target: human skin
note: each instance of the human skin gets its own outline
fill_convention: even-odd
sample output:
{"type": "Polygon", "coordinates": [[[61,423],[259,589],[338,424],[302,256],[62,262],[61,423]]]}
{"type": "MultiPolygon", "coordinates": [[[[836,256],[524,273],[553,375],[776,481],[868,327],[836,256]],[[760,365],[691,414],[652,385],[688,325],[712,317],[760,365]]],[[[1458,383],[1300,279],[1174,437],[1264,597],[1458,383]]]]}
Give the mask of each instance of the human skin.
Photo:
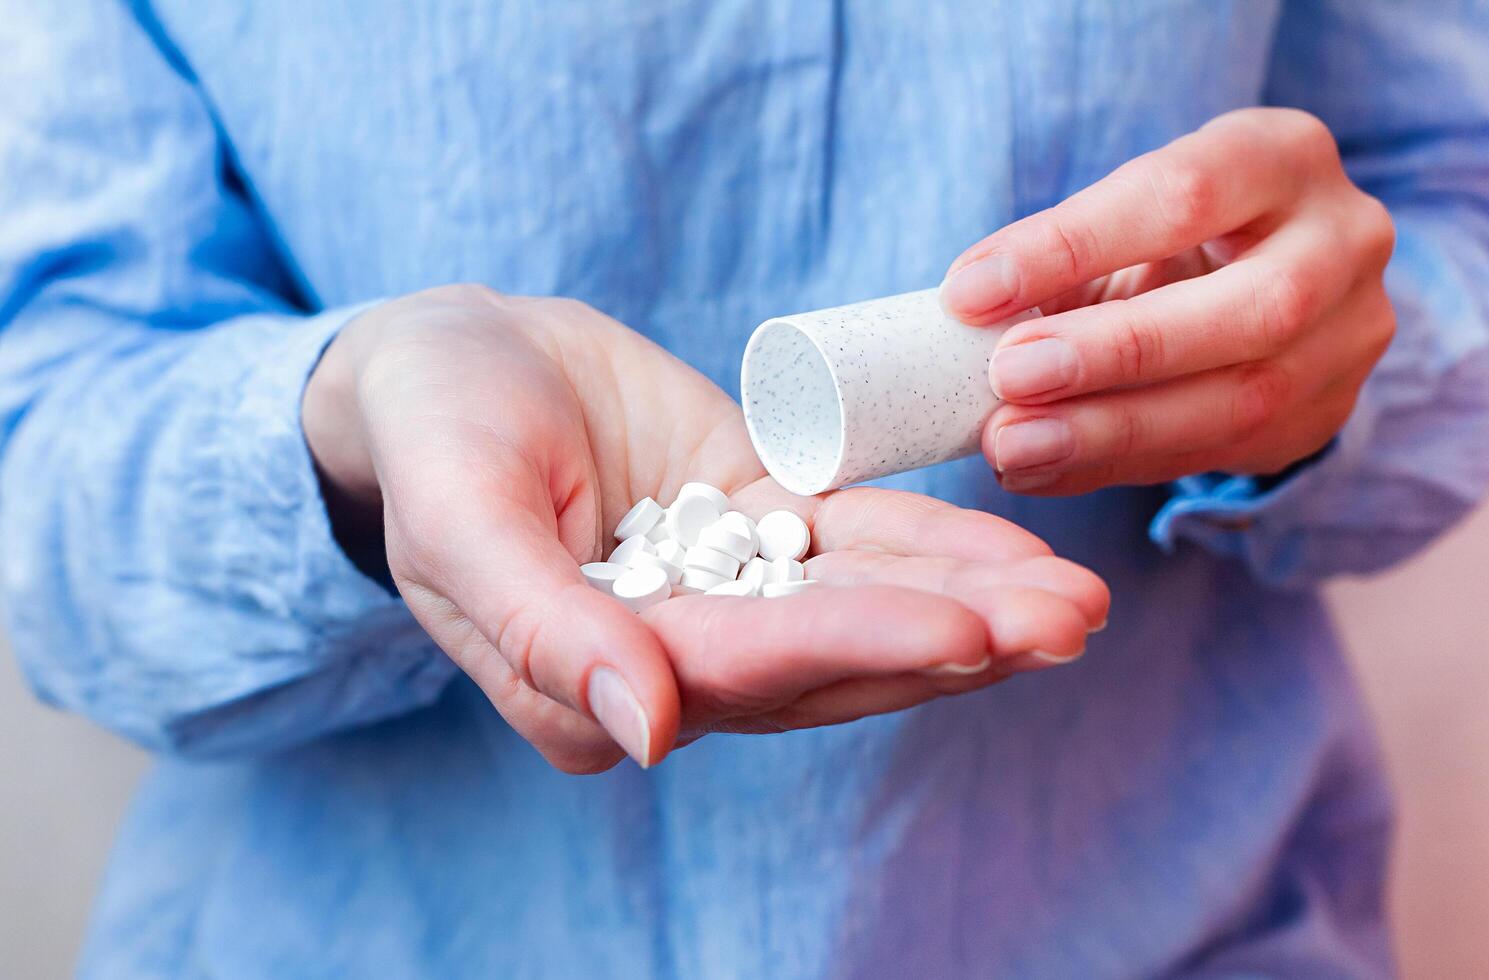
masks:
{"type": "Polygon", "coordinates": [[[753,451],[737,404],[704,377],[635,332],[577,301],[506,296],[478,286],[447,286],[388,301],[355,317],[328,348],[306,386],[301,420],[340,537],[352,547],[385,536],[388,567],[410,610],[439,646],[479,685],[508,723],[559,769],[574,773],[606,770],[628,753],[645,766],[710,731],[762,733],[839,723],[978,688],[1079,657],[1088,632],[1106,622],[1109,592],[1095,574],[1053,555],[1037,537],[999,518],[908,493],[862,487],[809,498],[793,497],[769,479],[753,451]],[[578,565],[603,557],[609,532],[634,501],[649,495],[665,502],[687,480],[707,480],[729,493],[735,506],[757,518],[776,508],[794,509],[813,529],[808,575],[824,585],[786,599],[679,596],[637,615],[584,583],[578,565]]]}
{"type": "Polygon", "coordinates": [[[983,449],[1006,490],[1040,495],[1077,494],[1116,484],[1153,484],[1196,473],[1275,474],[1324,447],[1348,419],[1362,384],[1391,341],[1396,321],[1382,278],[1395,241],[1391,219],[1383,205],[1354,186],[1344,172],[1334,139],[1321,121],[1298,110],[1259,108],[1231,112],[1162,148],[1135,159],[1060,204],[1007,226],[969,248],[950,268],[940,296],[947,312],[972,325],[986,325],[1034,305],[1046,315],[1007,330],[990,361],[990,383],[1004,400],[984,429],[983,449]]]}

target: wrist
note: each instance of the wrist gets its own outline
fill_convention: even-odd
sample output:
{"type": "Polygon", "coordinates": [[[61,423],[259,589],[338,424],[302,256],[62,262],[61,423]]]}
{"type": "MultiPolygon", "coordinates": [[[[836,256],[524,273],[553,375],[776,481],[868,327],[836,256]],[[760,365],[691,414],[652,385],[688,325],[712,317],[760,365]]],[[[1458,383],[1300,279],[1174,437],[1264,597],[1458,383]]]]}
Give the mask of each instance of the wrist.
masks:
{"type": "Polygon", "coordinates": [[[335,537],[350,559],[375,580],[385,579],[381,493],[367,443],[357,395],[356,344],[361,316],[348,323],[326,348],[305,385],[301,406],[301,429],[316,470],[323,500],[335,537]]]}

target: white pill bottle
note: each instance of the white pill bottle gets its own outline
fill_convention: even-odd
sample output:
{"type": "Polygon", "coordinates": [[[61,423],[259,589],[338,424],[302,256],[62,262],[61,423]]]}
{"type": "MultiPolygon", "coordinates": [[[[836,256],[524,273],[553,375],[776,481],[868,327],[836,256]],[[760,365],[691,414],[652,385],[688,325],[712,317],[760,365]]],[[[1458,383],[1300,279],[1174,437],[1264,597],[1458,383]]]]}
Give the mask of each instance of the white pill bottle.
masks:
{"type": "Polygon", "coordinates": [[[983,427],[997,404],[988,380],[988,366],[1000,336],[1009,326],[1040,315],[1032,309],[989,327],[968,327],[940,309],[937,290],[929,289],[844,306],[769,319],[754,330],[742,362],[741,395],[747,427],[756,451],[771,476],[792,494],[808,495],[977,453],[983,427]]]}

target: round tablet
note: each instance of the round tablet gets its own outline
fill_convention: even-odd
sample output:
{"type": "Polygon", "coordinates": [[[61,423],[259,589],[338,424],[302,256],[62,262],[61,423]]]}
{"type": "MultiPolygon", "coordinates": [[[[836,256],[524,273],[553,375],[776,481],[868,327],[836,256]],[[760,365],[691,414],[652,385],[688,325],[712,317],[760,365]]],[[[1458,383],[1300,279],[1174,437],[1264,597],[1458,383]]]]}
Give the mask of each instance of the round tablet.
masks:
{"type": "Polygon", "coordinates": [[[675,564],[663,558],[658,553],[649,553],[643,552],[636,555],[632,561],[631,568],[656,567],[662,569],[667,576],[669,584],[676,584],[680,579],[685,568],[680,564],[675,564]]]}
{"type": "Polygon", "coordinates": [[[738,511],[730,511],[722,516],[718,523],[730,528],[745,536],[749,537],[753,551],[758,554],[760,541],[756,523],[746,515],[738,511]]]}
{"type": "Polygon", "coordinates": [[[680,489],[675,500],[679,501],[688,496],[701,496],[708,500],[713,506],[717,514],[722,514],[729,510],[729,501],[727,495],[720,489],[704,482],[690,482],[684,484],[680,489]]]}
{"type": "Polygon", "coordinates": [[[727,581],[707,590],[706,594],[716,596],[721,595],[741,597],[754,597],[757,593],[748,583],[740,580],[727,581]]]}
{"type": "Polygon", "coordinates": [[[703,569],[693,568],[686,568],[680,581],[674,590],[675,594],[691,594],[704,592],[730,580],[725,577],[703,569]]]}
{"type": "Polygon", "coordinates": [[[738,527],[726,525],[722,518],[701,532],[699,537],[698,546],[706,547],[726,554],[738,562],[746,562],[755,556],[755,550],[750,536],[742,533],[738,527]]]}
{"type": "Polygon", "coordinates": [[[685,557],[686,547],[670,538],[656,546],[656,554],[663,560],[671,564],[681,567],[685,567],[685,557]]]}
{"type": "Polygon", "coordinates": [[[803,580],[805,576],[803,563],[787,558],[780,558],[769,562],[765,573],[764,584],[781,584],[803,580]]]}
{"type": "Polygon", "coordinates": [[[787,558],[795,560],[805,555],[810,545],[810,533],[804,521],[791,511],[778,510],[765,515],[757,525],[760,542],[760,554],[768,560],[787,558]]]}
{"type": "Polygon", "coordinates": [[[638,554],[655,552],[655,546],[643,536],[638,535],[626,539],[613,550],[608,560],[612,563],[630,566],[638,554]]]}
{"type": "Polygon", "coordinates": [[[766,584],[762,590],[762,595],[766,598],[775,598],[789,596],[800,592],[817,584],[815,580],[804,579],[795,581],[771,583],[766,584]]]}
{"type": "Polygon", "coordinates": [[[727,579],[733,579],[739,572],[740,562],[729,555],[701,545],[697,545],[688,549],[685,555],[684,565],[686,569],[700,569],[727,579]]]}
{"type": "Polygon", "coordinates": [[[695,494],[681,497],[667,509],[665,520],[671,537],[686,547],[697,545],[700,534],[720,517],[719,511],[711,500],[703,496],[695,494]]]}
{"type": "Polygon", "coordinates": [[[613,595],[613,583],[629,569],[623,564],[608,562],[591,562],[580,566],[581,572],[588,584],[605,593],[613,595]]]}
{"type": "Polygon", "coordinates": [[[647,535],[664,516],[664,510],[654,499],[648,496],[635,504],[619,522],[614,533],[615,540],[622,541],[637,535],[647,535]]]}
{"type": "Polygon", "coordinates": [[[659,546],[664,543],[672,540],[671,533],[666,524],[665,520],[661,519],[646,533],[645,537],[654,544],[659,546]]]}
{"type": "Polygon", "coordinates": [[[657,567],[638,567],[629,569],[614,582],[614,595],[635,612],[639,612],[670,597],[671,585],[664,570],[657,567]]]}
{"type": "Polygon", "coordinates": [[[770,564],[762,558],[756,557],[749,560],[739,573],[738,581],[749,584],[754,593],[758,593],[767,580],[770,564]]]}

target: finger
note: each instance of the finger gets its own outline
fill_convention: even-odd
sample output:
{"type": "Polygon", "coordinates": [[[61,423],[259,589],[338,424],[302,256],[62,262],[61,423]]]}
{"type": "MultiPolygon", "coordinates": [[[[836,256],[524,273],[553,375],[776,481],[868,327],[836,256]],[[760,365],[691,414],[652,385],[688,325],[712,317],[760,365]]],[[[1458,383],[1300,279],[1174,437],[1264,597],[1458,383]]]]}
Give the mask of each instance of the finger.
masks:
{"type": "Polygon", "coordinates": [[[875,585],[852,589],[820,586],[789,597],[769,599],[712,596],[679,598],[648,609],[642,616],[668,650],[684,695],[702,699],[723,715],[753,713],[789,702],[805,691],[849,677],[885,675],[953,665],[953,671],[982,663],[988,652],[988,634],[980,617],[953,599],[916,590],[875,585]]]}
{"type": "MultiPolygon", "coordinates": [[[[1006,563],[968,562],[956,559],[903,557],[867,552],[841,551],[816,556],[807,563],[807,576],[835,585],[888,584],[936,592],[958,600],[986,617],[1000,617],[999,603],[1005,599],[1001,591],[1011,586],[1035,588],[1070,602],[1079,613],[1086,633],[1100,628],[1107,620],[1111,593],[1103,580],[1088,569],[1062,558],[1047,556],[1006,563]]],[[[1071,643],[1031,638],[1027,647],[1013,647],[1004,652],[1013,654],[1025,649],[1071,648],[1071,643]]],[[[993,623],[989,633],[996,638],[1010,635],[993,623]]],[[[1080,636],[1070,636],[1076,646],[1082,641],[1080,636]]]]}
{"type": "Polygon", "coordinates": [[[1322,312],[1338,302],[1352,289],[1352,263],[1326,221],[1310,221],[1285,229],[1251,253],[1207,275],[1177,282],[1126,300],[1102,303],[1032,320],[1011,328],[1000,340],[989,367],[989,381],[1000,398],[1029,404],[1042,404],[1085,393],[1154,382],[1271,356],[1297,340],[1322,312]]]}
{"type": "Polygon", "coordinates": [[[1332,138],[1320,122],[1302,113],[1283,112],[1272,121],[1272,131],[1260,128],[1255,115],[1222,117],[1194,133],[1126,163],[1105,178],[1051,208],[1011,224],[968,249],[952,264],[940,294],[949,313],[971,324],[990,324],[1103,275],[1134,265],[1159,260],[1246,226],[1297,197],[1308,171],[1295,161],[1334,153],[1332,138]],[[1259,142],[1273,152],[1254,152],[1259,142]]]}
{"type": "MultiPolygon", "coordinates": [[[[1007,679],[1012,675],[990,665],[979,671],[965,675],[900,674],[887,677],[857,678],[837,682],[809,692],[783,707],[761,713],[722,720],[711,726],[711,730],[743,734],[767,734],[846,723],[870,716],[905,710],[939,697],[968,693],[1007,679]]],[[[1047,669],[1055,663],[1036,663],[1029,670],[1047,669]]]]}
{"type": "Polygon", "coordinates": [[[423,515],[421,553],[433,556],[427,573],[434,591],[444,596],[473,623],[504,662],[496,665],[488,655],[460,664],[488,693],[502,684],[507,672],[550,698],[599,722],[620,745],[643,766],[661,760],[675,738],[680,712],[676,683],[662,645],[633,612],[584,583],[575,558],[560,542],[556,516],[546,486],[516,466],[494,467],[473,487],[469,471],[452,474],[424,473],[418,485],[439,498],[412,505],[423,515]],[[470,488],[460,493],[449,493],[450,486],[470,488]]]}
{"type": "Polygon", "coordinates": [[[1004,488],[1016,491],[1052,482],[1063,471],[1114,464],[1120,474],[1124,465],[1141,466],[1149,457],[1221,449],[1249,440],[1275,421],[1286,407],[1296,402],[1302,380],[1294,378],[1282,361],[1270,360],[1205,373],[1155,385],[1080,397],[1048,405],[1030,407],[1006,404],[995,411],[983,433],[983,453],[998,472],[1004,488]]]}

